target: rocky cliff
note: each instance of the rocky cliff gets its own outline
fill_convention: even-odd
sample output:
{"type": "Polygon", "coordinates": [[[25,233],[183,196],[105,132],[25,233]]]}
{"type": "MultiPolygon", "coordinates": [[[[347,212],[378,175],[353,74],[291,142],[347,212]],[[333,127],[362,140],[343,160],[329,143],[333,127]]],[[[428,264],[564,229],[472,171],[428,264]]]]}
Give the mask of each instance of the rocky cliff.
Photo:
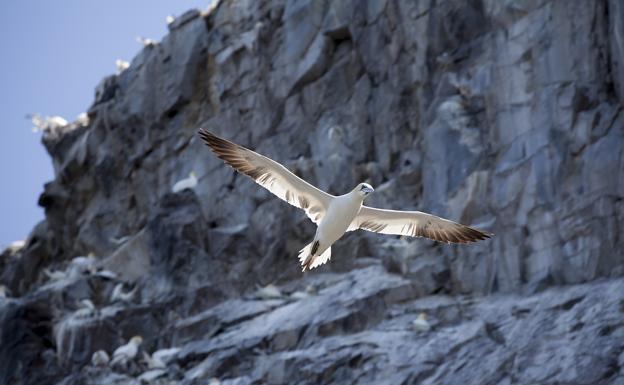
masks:
{"type": "Polygon", "coordinates": [[[0,384],[136,384],[140,383],[305,384],[624,384],[624,150],[624,6],[617,0],[592,1],[524,0],[419,1],[223,0],[207,12],[190,11],[170,24],[170,33],[159,43],[147,44],[124,72],[101,81],[86,120],[45,131],[43,141],[54,163],[55,175],[38,200],[47,213],[25,242],[5,250],[0,259],[0,281],[8,296],[0,301],[0,384]],[[424,210],[495,232],[494,239],[468,247],[355,232],[335,244],[331,264],[303,275],[294,256],[314,236],[314,225],[302,214],[223,165],[195,136],[199,126],[277,159],[306,180],[336,195],[365,180],[377,188],[368,203],[377,207],[424,210]],[[100,349],[110,354],[135,334],[144,338],[138,355],[122,366],[91,364],[92,353],[100,349]],[[142,354],[169,347],[180,348],[163,368],[150,364],[142,354]],[[173,193],[170,188],[193,171],[198,177],[197,187],[173,193]]]}

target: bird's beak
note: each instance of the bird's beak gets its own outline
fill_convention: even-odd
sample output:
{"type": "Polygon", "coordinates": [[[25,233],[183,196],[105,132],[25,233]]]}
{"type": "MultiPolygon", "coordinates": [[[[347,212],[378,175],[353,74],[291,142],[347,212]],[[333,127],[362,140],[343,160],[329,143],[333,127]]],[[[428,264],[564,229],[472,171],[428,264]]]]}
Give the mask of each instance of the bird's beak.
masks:
{"type": "Polygon", "coordinates": [[[367,194],[369,194],[375,191],[374,190],[374,189],[370,187],[363,187],[362,190],[363,191],[367,194]]]}

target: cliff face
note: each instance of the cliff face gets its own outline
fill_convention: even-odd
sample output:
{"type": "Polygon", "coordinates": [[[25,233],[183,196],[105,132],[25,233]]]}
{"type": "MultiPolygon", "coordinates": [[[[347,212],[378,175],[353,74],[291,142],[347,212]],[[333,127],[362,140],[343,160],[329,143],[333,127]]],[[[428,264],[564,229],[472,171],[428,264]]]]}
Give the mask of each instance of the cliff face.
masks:
{"type": "Polygon", "coordinates": [[[624,149],[624,8],[619,1],[395,1],[221,1],[210,13],[188,12],[170,25],[170,33],[160,43],[146,46],[123,73],[104,79],[98,87],[88,121],[45,132],[43,141],[53,160],[56,178],[47,185],[38,203],[46,209],[46,220],[35,227],[25,245],[2,253],[0,281],[14,298],[0,300],[0,379],[5,383],[133,383],[146,366],[138,361],[123,370],[87,366],[94,350],[112,351],[135,333],[144,336],[144,351],[177,345],[183,349],[158,381],[196,383],[215,377],[232,384],[271,383],[464,383],[624,383],[623,293],[624,149]],[[424,210],[495,232],[493,240],[470,246],[452,246],[359,232],[350,233],[333,247],[332,263],[302,276],[295,255],[313,237],[314,227],[305,216],[226,167],[195,136],[200,125],[279,161],[308,181],[334,194],[342,194],[366,179],[377,189],[367,204],[387,208],[424,210]],[[76,255],[94,255],[93,267],[49,284],[43,268],[75,271],[76,255]],[[134,300],[110,303],[113,287],[121,281],[137,290],[134,300]],[[172,194],[171,186],[194,170],[200,182],[194,189],[172,194]],[[419,334],[410,325],[421,311],[428,314],[433,330],[419,334]],[[96,309],[78,314],[77,301],[90,298],[96,309]],[[272,282],[281,290],[271,296],[253,291],[272,282]],[[105,277],[101,269],[113,271],[117,278],[105,277]]]}

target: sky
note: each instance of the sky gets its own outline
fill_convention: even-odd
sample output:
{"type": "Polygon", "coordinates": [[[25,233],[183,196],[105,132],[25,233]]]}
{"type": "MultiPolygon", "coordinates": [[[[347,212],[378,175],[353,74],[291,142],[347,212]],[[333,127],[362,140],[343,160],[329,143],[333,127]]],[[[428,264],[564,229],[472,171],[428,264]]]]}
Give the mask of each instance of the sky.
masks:
{"type": "Polygon", "coordinates": [[[95,88],[101,79],[116,72],[115,59],[130,61],[142,47],[135,39],[139,36],[159,40],[167,33],[166,20],[167,15],[178,16],[192,8],[205,10],[210,0],[65,0],[61,1],[41,0],[1,0],[0,13],[3,17],[0,29],[0,250],[15,240],[25,239],[34,225],[44,218],[44,210],[36,205],[45,183],[53,179],[51,160],[41,142],[41,134],[32,132],[32,124],[25,116],[30,113],[62,116],[70,122],[87,109],[93,101],[95,88]]]}

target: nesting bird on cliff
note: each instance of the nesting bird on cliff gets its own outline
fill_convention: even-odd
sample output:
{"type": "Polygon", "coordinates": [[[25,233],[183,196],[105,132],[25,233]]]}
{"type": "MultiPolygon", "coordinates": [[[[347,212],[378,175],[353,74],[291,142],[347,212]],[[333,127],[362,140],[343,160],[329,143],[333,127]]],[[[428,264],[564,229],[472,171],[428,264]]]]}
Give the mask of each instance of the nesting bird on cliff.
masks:
{"type": "Polygon", "coordinates": [[[138,286],[136,286],[131,290],[127,292],[123,292],[124,284],[119,282],[114,288],[109,301],[113,303],[119,301],[124,302],[128,302],[132,301],[136,293],[138,286]]]}
{"type": "Polygon", "coordinates": [[[412,327],[414,331],[421,332],[426,332],[430,331],[431,327],[431,326],[427,320],[427,317],[426,313],[420,313],[417,318],[413,321],[412,322],[412,327]]]}
{"type": "Polygon", "coordinates": [[[128,343],[119,347],[114,351],[113,356],[110,362],[110,366],[121,365],[125,365],[136,357],[139,347],[143,343],[143,338],[140,336],[133,336],[128,343]]]}
{"type": "Polygon", "coordinates": [[[0,298],[7,298],[9,295],[9,291],[7,287],[3,285],[0,285],[0,298]]]}
{"type": "Polygon", "coordinates": [[[340,196],[334,196],[320,190],[296,176],[279,163],[246,148],[219,137],[204,129],[199,129],[199,135],[216,155],[235,170],[249,177],[281,199],[294,206],[304,210],[309,218],[318,226],[313,241],[299,252],[299,258],[303,271],[317,267],[327,262],[331,256],[331,245],[347,232],[360,229],[378,233],[428,238],[436,241],[450,243],[469,243],[489,238],[492,234],[429,214],[417,211],[400,211],[380,209],[364,206],[362,201],[375,190],[368,183],[360,183],[352,191],[340,196]]]}
{"type": "Polygon", "coordinates": [[[192,189],[197,186],[198,180],[194,171],[189,172],[189,177],[184,179],[180,180],[174,184],[172,188],[172,192],[176,193],[181,191],[185,189],[192,189]]]}
{"type": "Polygon", "coordinates": [[[110,358],[106,351],[102,350],[97,350],[99,351],[94,352],[91,359],[91,363],[93,366],[102,367],[108,365],[110,358]]]}

